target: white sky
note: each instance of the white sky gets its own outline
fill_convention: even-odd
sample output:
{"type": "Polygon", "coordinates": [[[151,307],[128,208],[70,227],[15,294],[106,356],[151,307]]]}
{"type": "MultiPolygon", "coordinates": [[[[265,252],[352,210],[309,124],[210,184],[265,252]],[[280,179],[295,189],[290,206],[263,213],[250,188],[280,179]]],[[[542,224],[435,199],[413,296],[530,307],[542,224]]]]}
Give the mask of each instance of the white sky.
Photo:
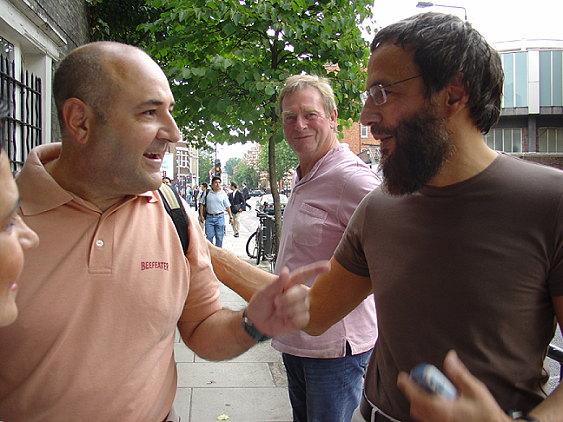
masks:
{"type": "MultiPolygon", "coordinates": [[[[435,4],[465,7],[468,20],[490,43],[526,39],[556,39],[563,40],[563,0],[455,0],[451,1],[441,0],[435,4]]],[[[375,27],[380,28],[396,21],[421,12],[432,11],[448,13],[464,18],[464,10],[459,8],[443,7],[436,6],[424,8],[416,8],[417,0],[375,0],[374,15],[376,19],[375,27]]],[[[252,145],[239,143],[234,145],[217,145],[217,151],[223,165],[229,157],[234,157],[242,158],[252,145]]]]}
{"type": "MultiPolygon", "coordinates": [[[[432,3],[436,4],[465,7],[468,21],[491,43],[524,39],[563,39],[563,1],[557,0],[440,0],[432,3]]],[[[457,8],[436,6],[424,8],[416,8],[417,0],[375,0],[374,16],[376,17],[376,27],[382,27],[401,19],[421,12],[432,11],[453,14],[463,19],[464,15],[463,9],[457,8]]]]}

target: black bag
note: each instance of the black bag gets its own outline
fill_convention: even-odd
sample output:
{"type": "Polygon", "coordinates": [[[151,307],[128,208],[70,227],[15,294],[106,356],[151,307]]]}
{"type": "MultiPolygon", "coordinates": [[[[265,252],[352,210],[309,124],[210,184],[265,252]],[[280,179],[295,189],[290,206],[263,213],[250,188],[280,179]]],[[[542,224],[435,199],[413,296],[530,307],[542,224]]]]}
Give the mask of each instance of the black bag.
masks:
{"type": "Polygon", "coordinates": [[[189,243],[188,230],[188,217],[186,212],[181,203],[181,200],[176,190],[165,184],[162,184],[158,191],[161,197],[165,209],[172,220],[175,226],[182,245],[184,256],[187,251],[189,243]]]}

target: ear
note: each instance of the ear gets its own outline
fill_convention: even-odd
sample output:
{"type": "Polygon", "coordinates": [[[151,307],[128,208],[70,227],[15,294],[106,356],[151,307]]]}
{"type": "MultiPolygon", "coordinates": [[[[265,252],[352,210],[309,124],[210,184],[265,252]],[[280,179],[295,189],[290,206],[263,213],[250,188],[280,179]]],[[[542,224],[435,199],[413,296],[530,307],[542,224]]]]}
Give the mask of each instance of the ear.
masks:
{"type": "Polygon", "coordinates": [[[337,123],[337,119],[338,113],[336,109],[334,109],[331,114],[330,116],[331,128],[332,129],[335,131],[336,131],[337,123]]]}
{"type": "Polygon", "coordinates": [[[64,120],[66,131],[69,137],[81,144],[85,144],[88,139],[90,125],[91,111],[90,107],[85,103],[79,99],[75,98],[69,98],[64,103],[62,107],[62,115],[64,120]]]}
{"type": "Polygon", "coordinates": [[[446,88],[447,110],[448,117],[455,114],[466,107],[468,102],[468,95],[466,86],[463,80],[463,73],[458,73],[452,82],[450,82],[446,88]]]}

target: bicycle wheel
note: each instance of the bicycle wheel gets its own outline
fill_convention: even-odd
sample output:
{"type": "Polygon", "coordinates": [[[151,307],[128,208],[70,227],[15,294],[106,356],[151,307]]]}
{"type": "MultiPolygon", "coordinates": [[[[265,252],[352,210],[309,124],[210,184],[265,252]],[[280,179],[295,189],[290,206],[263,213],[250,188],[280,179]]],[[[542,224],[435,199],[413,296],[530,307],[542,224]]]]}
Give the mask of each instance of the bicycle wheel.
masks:
{"type": "Polygon", "coordinates": [[[257,243],[257,232],[254,232],[248,239],[246,245],[246,252],[249,257],[253,259],[256,258],[257,254],[257,248],[258,250],[257,243]]]}

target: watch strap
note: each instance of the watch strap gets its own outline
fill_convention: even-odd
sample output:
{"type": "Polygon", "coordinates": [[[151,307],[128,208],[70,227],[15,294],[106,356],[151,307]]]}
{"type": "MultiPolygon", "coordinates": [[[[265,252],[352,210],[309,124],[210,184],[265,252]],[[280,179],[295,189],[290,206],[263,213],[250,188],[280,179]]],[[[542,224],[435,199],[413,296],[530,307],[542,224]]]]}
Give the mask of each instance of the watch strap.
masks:
{"type": "Polygon", "coordinates": [[[242,318],[241,325],[247,334],[256,341],[261,342],[269,340],[270,338],[259,331],[254,325],[247,317],[247,308],[245,308],[243,312],[242,318]]]}

